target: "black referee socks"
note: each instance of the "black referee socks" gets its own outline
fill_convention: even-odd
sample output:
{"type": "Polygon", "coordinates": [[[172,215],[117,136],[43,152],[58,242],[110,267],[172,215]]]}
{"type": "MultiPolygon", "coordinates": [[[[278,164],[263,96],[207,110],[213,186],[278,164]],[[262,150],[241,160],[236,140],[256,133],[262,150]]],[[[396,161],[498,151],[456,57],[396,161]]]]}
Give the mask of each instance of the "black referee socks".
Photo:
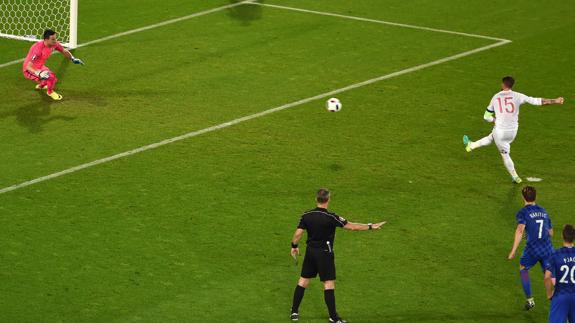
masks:
{"type": "Polygon", "coordinates": [[[328,289],[324,290],[324,296],[325,302],[328,308],[329,314],[331,319],[335,320],[339,318],[338,317],[336,310],[335,294],[335,290],[333,289],[328,289]]]}
{"type": "Polygon", "coordinates": [[[304,287],[297,285],[294,292],[292,309],[292,313],[298,313],[299,311],[299,307],[304,295],[305,289],[304,287]]]}

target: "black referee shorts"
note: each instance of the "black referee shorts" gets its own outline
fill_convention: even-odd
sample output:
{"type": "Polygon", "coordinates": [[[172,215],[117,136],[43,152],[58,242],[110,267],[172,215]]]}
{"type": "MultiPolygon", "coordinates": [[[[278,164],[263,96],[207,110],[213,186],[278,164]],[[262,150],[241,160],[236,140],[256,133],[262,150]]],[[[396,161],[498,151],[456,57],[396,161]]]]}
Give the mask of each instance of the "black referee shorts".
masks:
{"type": "Polygon", "coordinates": [[[326,248],[317,248],[308,246],[306,252],[304,259],[302,268],[301,277],[306,278],[315,278],[319,274],[320,279],[322,282],[336,279],[336,271],[334,258],[334,254],[326,248]]]}

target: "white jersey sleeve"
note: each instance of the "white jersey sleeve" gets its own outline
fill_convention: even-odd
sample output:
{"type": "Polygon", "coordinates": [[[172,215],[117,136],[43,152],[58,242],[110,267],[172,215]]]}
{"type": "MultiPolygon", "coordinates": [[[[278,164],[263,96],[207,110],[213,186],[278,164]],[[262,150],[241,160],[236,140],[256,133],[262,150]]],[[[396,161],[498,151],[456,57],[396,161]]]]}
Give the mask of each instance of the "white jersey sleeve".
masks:
{"type": "Polygon", "coordinates": [[[531,104],[529,105],[534,105],[538,106],[542,105],[542,100],[543,99],[539,98],[530,97],[521,93],[514,92],[518,95],[520,102],[521,100],[521,104],[526,103],[531,104]]]}

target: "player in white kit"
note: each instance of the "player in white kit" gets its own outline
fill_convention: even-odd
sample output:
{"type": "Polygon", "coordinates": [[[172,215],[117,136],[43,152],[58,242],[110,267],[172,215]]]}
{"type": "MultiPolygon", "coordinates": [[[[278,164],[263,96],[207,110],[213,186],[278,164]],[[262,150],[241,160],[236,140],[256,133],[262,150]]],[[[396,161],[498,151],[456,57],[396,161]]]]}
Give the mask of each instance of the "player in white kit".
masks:
{"type": "Polygon", "coordinates": [[[518,175],[515,169],[514,164],[510,156],[510,146],[516,136],[518,129],[519,109],[522,104],[527,103],[533,105],[563,104],[565,98],[561,97],[554,99],[536,98],[530,97],[520,93],[511,91],[515,81],[511,76],[507,76],[502,79],[502,91],[494,95],[484,115],[484,119],[488,122],[494,122],[495,125],[491,134],[475,142],[471,141],[466,134],[463,138],[463,142],[468,153],[477,148],[489,145],[494,141],[501,155],[506,168],[515,183],[521,183],[522,179],[518,175]]]}

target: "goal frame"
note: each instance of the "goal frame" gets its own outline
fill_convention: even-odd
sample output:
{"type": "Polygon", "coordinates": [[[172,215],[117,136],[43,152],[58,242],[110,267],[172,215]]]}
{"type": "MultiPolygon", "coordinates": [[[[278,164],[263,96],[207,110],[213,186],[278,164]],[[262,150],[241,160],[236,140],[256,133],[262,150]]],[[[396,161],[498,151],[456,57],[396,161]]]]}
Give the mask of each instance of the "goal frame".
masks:
{"type": "MultiPolygon", "coordinates": [[[[63,42],[62,45],[70,49],[78,48],[77,38],[78,16],[78,0],[70,0],[69,25],[69,42],[63,42]]],[[[19,40],[30,41],[35,41],[42,40],[37,38],[28,36],[21,36],[3,33],[0,33],[0,37],[19,40]]]]}

